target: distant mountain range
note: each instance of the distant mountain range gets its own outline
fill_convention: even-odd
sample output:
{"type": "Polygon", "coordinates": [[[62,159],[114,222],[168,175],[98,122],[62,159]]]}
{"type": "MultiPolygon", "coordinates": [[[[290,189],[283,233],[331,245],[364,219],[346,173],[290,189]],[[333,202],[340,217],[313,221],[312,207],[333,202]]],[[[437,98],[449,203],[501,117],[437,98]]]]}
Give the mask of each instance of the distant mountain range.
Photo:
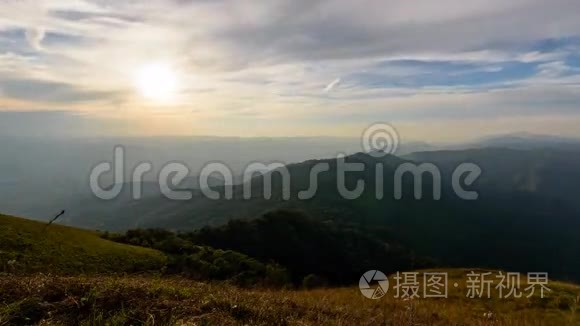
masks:
{"type": "MultiPolygon", "coordinates": [[[[220,225],[230,219],[249,218],[274,208],[310,205],[318,207],[322,201],[343,201],[336,189],[336,159],[307,161],[287,166],[291,176],[292,198],[288,201],[282,200],[281,185],[274,183],[273,188],[274,194],[272,200],[266,200],[255,194],[250,201],[242,198],[243,185],[239,184],[234,187],[235,198],[231,200],[213,200],[206,198],[198,188],[196,178],[190,178],[183,183],[181,189],[192,189],[194,199],[187,201],[172,201],[160,195],[158,183],[148,182],[143,184],[145,198],[135,202],[131,197],[131,185],[126,183],[123,194],[113,201],[105,202],[90,196],[79,197],[79,205],[73,208],[66,221],[74,225],[107,229],[124,229],[145,226],[161,226],[174,229],[188,229],[201,227],[205,225],[220,225]],[[315,198],[304,202],[297,199],[298,192],[308,188],[311,167],[319,163],[328,163],[332,170],[320,174],[320,189],[315,198]]],[[[357,202],[372,196],[375,187],[374,166],[378,163],[385,164],[385,197],[392,199],[394,169],[406,162],[423,163],[434,163],[442,172],[444,193],[453,192],[450,183],[453,169],[462,163],[475,163],[482,168],[482,175],[474,186],[479,192],[482,200],[513,196],[529,196],[540,197],[540,202],[556,206],[560,209],[580,210],[576,197],[580,190],[580,185],[574,180],[580,180],[580,171],[576,168],[580,162],[580,151],[569,151],[554,149],[530,150],[519,150],[500,148],[484,148],[467,150],[419,152],[400,157],[388,156],[378,159],[361,152],[345,158],[347,162],[359,162],[368,165],[363,173],[347,173],[347,182],[355,183],[358,178],[366,181],[366,191],[359,200],[346,202],[357,202]]],[[[263,176],[252,179],[252,187],[255,193],[262,194],[263,176]]],[[[209,183],[223,192],[218,178],[209,183]]],[[[408,177],[405,181],[405,189],[412,190],[411,181],[408,177]]]]}
{"type": "MultiPolygon", "coordinates": [[[[430,257],[444,265],[489,267],[523,271],[538,270],[551,272],[560,278],[580,280],[580,246],[577,240],[580,228],[580,202],[576,199],[580,191],[580,148],[574,140],[546,137],[514,135],[486,140],[468,149],[458,146],[450,150],[440,150],[420,151],[400,156],[388,155],[378,158],[365,153],[356,153],[346,157],[345,162],[364,164],[364,171],[347,173],[345,183],[352,190],[360,179],[365,182],[365,191],[355,200],[344,199],[337,189],[337,158],[310,160],[287,165],[290,174],[291,198],[284,201],[280,174],[273,170],[250,180],[253,190],[251,199],[243,199],[243,184],[234,185],[234,199],[211,200],[205,197],[192,177],[181,187],[193,190],[193,199],[186,201],[172,201],[160,195],[156,182],[148,181],[144,184],[144,198],[138,201],[132,199],[129,187],[115,200],[106,202],[95,198],[89,191],[80,189],[66,200],[66,208],[61,202],[45,200],[59,197],[69,190],[57,184],[45,185],[46,197],[39,191],[25,199],[31,204],[46,203],[46,212],[68,210],[60,222],[81,227],[113,231],[140,228],[163,228],[178,231],[189,231],[207,226],[219,226],[236,219],[253,219],[275,209],[288,208],[302,210],[316,219],[352,228],[401,243],[421,256],[430,257]],[[423,200],[413,199],[413,177],[407,174],[403,179],[403,199],[395,200],[393,194],[395,169],[405,163],[433,163],[440,169],[442,176],[442,200],[432,200],[433,179],[427,176],[423,179],[423,200]],[[478,164],[483,174],[469,189],[478,191],[479,199],[475,201],[460,200],[452,191],[451,173],[458,165],[466,162],[478,164]],[[312,166],[320,163],[327,163],[331,170],[318,174],[318,194],[310,200],[299,200],[296,195],[309,186],[312,166]],[[384,199],[376,199],[377,164],[383,164],[384,199]],[[270,199],[263,198],[264,178],[270,174],[272,178],[273,195],[270,199]]],[[[222,181],[215,178],[211,189],[224,193],[222,181]]],[[[18,201],[18,193],[1,190],[18,201]]]]}
{"type": "MultiPolygon", "coordinates": [[[[88,177],[92,168],[98,163],[112,160],[114,145],[122,144],[126,150],[126,164],[127,172],[140,162],[147,161],[153,163],[154,169],[145,176],[145,182],[151,182],[152,187],[146,187],[145,193],[155,194],[159,192],[155,183],[160,167],[169,162],[185,162],[190,169],[192,177],[197,175],[205,162],[216,161],[226,163],[238,177],[249,162],[283,162],[287,164],[313,159],[336,157],[337,153],[353,154],[361,150],[360,139],[322,137],[300,138],[257,138],[253,139],[208,137],[162,137],[138,138],[134,137],[91,139],[1,137],[0,142],[0,212],[44,220],[63,209],[72,213],[80,198],[92,197],[88,184],[88,177]]],[[[576,139],[524,134],[503,135],[463,144],[444,144],[404,141],[395,154],[403,156],[414,152],[475,149],[490,147],[499,147],[513,149],[557,149],[569,151],[580,151],[580,141],[576,139]]]]}
{"type": "MultiPolygon", "coordinates": [[[[577,239],[580,226],[580,206],[575,196],[580,192],[580,173],[576,168],[580,163],[580,151],[568,151],[559,149],[519,150],[496,148],[485,148],[471,150],[422,152],[399,157],[389,155],[377,158],[365,153],[358,153],[344,158],[347,163],[361,163],[365,165],[364,171],[347,173],[345,183],[352,190],[358,180],[365,180],[365,190],[359,198],[352,200],[343,199],[337,189],[337,159],[307,161],[286,166],[290,174],[291,200],[283,200],[281,175],[275,170],[252,179],[252,199],[243,199],[243,185],[235,185],[233,200],[213,200],[205,197],[199,189],[193,191],[194,199],[186,201],[171,201],[160,196],[125,202],[100,212],[94,208],[94,203],[84,203],[67,223],[94,228],[117,230],[136,228],[160,228],[187,231],[206,226],[218,226],[237,219],[252,219],[275,209],[290,208],[304,211],[317,219],[351,227],[390,240],[394,239],[423,256],[431,257],[442,264],[458,266],[479,266],[517,270],[540,270],[550,272],[561,278],[580,280],[579,246],[577,239]],[[419,163],[428,162],[438,166],[442,175],[442,200],[434,200],[432,194],[433,179],[428,176],[423,179],[423,199],[415,200],[413,196],[413,179],[410,174],[403,178],[403,199],[395,200],[393,194],[394,176],[396,168],[407,162],[419,163]],[[463,201],[452,192],[451,174],[455,167],[464,162],[478,163],[484,173],[469,189],[479,191],[479,199],[475,201],[463,201]],[[297,193],[309,187],[311,166],[326,162],[331,170],[319,174],[317,196],[308,200],[298,200],[297,193]],[[378,163],[383,165],[384,199],[375,199],[376,179],[376,167],[378,163]],[[263,199],[264,177],[272,175],[272,199],[263,199]]],[[[214,190],[224,193],[224,186],[214,186],[214,190]]]]}
{"type": "Polygon", "coordinates": [[[477,141],[470,143],[460,145],[461,148],[474,148],[497,147],[512,149],[553,149],[576,150],[580,149],[580,139],[576,138],[569,138],[556,136],[542,135],[538,135],[526,133],[515,133],[506,135],[485,137],[477,141]]]}

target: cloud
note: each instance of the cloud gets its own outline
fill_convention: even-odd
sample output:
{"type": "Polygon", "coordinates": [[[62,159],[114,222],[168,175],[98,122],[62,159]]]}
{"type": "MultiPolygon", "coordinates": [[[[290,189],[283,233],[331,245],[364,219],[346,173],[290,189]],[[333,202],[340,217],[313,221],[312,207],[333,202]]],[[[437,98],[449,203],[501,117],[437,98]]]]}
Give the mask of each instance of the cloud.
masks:
{"type": "Polygon", "coordinates": [[[543,77],[557,77],[562,76],[575,70],[575,69],[569,66],[563,61],[555,61],[553,62],[543,63],[538,66],[538,76],[543,77]]]}
{"type": "MultiPolygon", "coordinates": [[[[280,122],[306,124],[333,113],[337,126],[355,116],[369,120],[382,116],[417,120],[460,117],[464,118],[493,119],[506,115],[542,114],[548,112],[565,115],[573,114],[577,96],[567,91],[542,99],[542,94],[555,94],[558,87],[575,90],[580,83],[580,60],[577,55],[580,44],[579,2],[568,0],[545,1],[539,0],[443,0],[436,2],[429,0],[406,1],[400,0],[276,0],[261,2],[170,0],[132,1],[86,0],[34,0],[0,1],[3,17],[0,21],[0,85],[3,99],[17,99],[35,102],[34,108],[56,104],[71,110],[86,110],[86,103],[104,103],[100,110],[111,103],[121,103],[137,117],[169,112],[167,108],[154,108],[134,94],[132,87],[134,72],[153,61],[166,61],[177,67],[184,80],[183,100],[169,111],[175,116],[195,109],[199,117],[229,122],[231,127],[245,115],[258,116],[270,125],[280,122]],[[359,114],[376,111],[381,114],[359,114]],[[529,99],[505,94],[518,94],[529,99]]],[[[115,111],[117,104],[112,104],[106,110],[115,111]]],[[[191,125],[184,117],[180,123],[191,125]]]]}
{"type": "Polygon", "coordinates": [[[37,27],[38,28],[34,28],[26,30],[25,35],[28,42],[31,47],[36,50],[39,51],[43,50],[42,45],[43,44],[41,44],[45,37],[45,31],[43,28],[37,27]]]}
{"type": "Polygon", "coordinates": [[[327,93],[331,91],[341,83],[341,79],[339,78],[338,78],[334,80],[324,88],[324,92],[328,92],[327,93]]]}
{"type": "Polygon", "coordinates": [[[556,60],[560,60],[566,57],[569,54],[563,51],[551,52],[546,52],[534,51],[532,52],[524,53],[518,57],[518,60],[525,63],[544,62],[556,60]]]}
{"type": "Polygon", "coordinates": [[[109,92],[90,90],[76,87],[70,84],[48,81],[29,79],[0,79],[0,87],[2,90],[2,97],[9,98],[50,103],[78,103],[94,101],[110,100],[119,94],[109,92]]]}
{"type": "Polygon", "coordinates": [[[483,50],[492,49],[502,44],[522,45],[540,39],[565,37],[576,34],[580,25],[575,14],[580,8],[580,3],[564,0],[557,0],[548,4],[541,1],[468,1],[450,0],[440,1],[435,4],[431,1],[416,1],[411,5],[403,1],[381,1],[365,0],[354,3],[350,1],[274,1],[269,5],[254,5],[245,10],[236,10],[236,5],[230,12],[230,23],[215,31],[209,30],[219,40],[238,50],[240,54],[260,59],[273,58],[280,60],[319,60],[408,55],[439,51],[454,53],[476,49],[483,50]],[[264,14],[254,15],[254,10],[264,14]]]}

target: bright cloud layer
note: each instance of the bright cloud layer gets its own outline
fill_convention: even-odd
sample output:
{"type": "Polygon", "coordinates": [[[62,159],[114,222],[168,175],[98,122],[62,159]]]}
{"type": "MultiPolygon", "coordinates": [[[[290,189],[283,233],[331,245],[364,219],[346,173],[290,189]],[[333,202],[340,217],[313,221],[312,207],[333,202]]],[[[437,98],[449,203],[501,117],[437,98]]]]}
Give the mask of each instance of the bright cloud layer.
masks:
{"type": "MultiPolygon", "coordinates": [[[[400,127],[409,138],[451,139],[500,132],[526,131],[580,136],[577,126],[580,119],[580,2],[573,0],[469,0],[313,1],[307,0],[237,1],[170,0],[164,1],[56,0],[0,0],[0,110],[13,116],[19,112],[25,117],[43,116],[48,112],[59,112],[54,116],[81,115],[85,121],[93,121],[101,133],[267,136],[321,135],[356,136],[364,126],[379,121],[386,121],[400,127]],[[164,73],[164,80],[179,80],[168,101],[153,101],[134,78],[151,65],[160,63],[173,67],[164,73]],[[550,125],[543,125],[538,121],[549,121],[550,125]]],[[[162,82],[153,75],[146,80],[149,89],[162,82]]]]}

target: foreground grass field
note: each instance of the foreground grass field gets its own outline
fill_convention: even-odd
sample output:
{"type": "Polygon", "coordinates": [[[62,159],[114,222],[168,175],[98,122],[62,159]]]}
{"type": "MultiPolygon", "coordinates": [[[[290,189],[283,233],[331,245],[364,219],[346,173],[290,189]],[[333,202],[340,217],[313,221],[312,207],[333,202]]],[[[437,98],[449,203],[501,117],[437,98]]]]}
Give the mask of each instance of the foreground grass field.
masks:
{"type": "MultiPolygon", "coordinates": [[[[576,312],[580,287],[552,282],[550,295],[544,299],[537,297],[505,300],[499,299],[468,299],[461,290],[450,290],[449,299],[419,299],[407,300],[395,299],[389,294],[378,300],[371,300],[362,296],[357,288],[322,289],[306,291],[242,289],[231,286],[226,283],[200,283],[178,278],[162,278],[137,276],[123,277],[89,277],[5,276],[0,278],[0,325],[171,325],[580,325],[580,317],[576,312]]],[[[463,270],[452,270],[449,281],[462,281],[463,270]]]]}
{"type": "Polygon", "coordinates": [[[19,218],[0,215],[0,271],[16,273],[30,273],[39,272],[66,275],[85,273],[110,273],[143,271],[159,269],[165,264],[166,257],[160,252],[149,249],[121,244],[102,239],[97,233],[58,225],[52,225],[48,227],[43,223],[19,218]]]}
{"type": "MultiPolygon", "coordinates": [[[[580,325],[580,317],[577,313],[580,295],[580,287],[551,281],[545,299],[536,295],[530,298],[502,299],[495,295],[490,299],[466,299],[466,276],[469,270],[440,270],[448,274],[449,297],[445,299],[394,299],[392,288],[382,299],[374,300],[365,298],[357,287],[308,290],[238,288],[227,282],[201,283],[175,276],[161,276],[168,257],[157,251],[103,240],[98,233],[55,225],[46,228],[44,223],[0,215],[0,325],[297,325],[580,325]]],[[[524,280],[520,287],[527,287],[524,280]]]]}

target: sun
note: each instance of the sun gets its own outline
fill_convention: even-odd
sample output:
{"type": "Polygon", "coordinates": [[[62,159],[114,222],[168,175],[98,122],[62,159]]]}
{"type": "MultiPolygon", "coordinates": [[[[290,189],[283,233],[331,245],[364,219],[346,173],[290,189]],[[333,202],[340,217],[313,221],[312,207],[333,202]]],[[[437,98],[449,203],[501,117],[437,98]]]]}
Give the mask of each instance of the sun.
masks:
{"type": "Polygon", "coordinates": [[[142,96],[148,99],[160,102],[167,102],[174,99],[178,91],[179,84],[178,77],[176,73],[169,64],[163,63],[153,63],[140,67],[135,74],[135,86],[136,88],[142,96]]]}

